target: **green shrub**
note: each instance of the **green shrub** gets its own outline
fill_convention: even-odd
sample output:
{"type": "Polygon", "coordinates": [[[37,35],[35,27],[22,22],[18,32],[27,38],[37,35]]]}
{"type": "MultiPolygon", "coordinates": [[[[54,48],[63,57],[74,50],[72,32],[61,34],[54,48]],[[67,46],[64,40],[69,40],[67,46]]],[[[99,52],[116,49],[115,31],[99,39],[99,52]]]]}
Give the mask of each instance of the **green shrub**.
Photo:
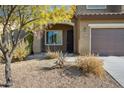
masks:
{"type": "Polygon", "coordinates": [[[83,73],[92,73],[101,78],[101,80],[104,76],[105,71],[104,73],[103,63],[102,60],[97,57],[93,55],[88,55],[90,56],[82,56],[78,57],[76,61],[77,65],[77,67],[79,67],[83,73]]]}
{"type": "Polygon", "coordinates": [[[26,39],[29,43],[29,50],[31,54],[33,50],[32,51],[33,41],[33,33],[31,32],[26,33],[29,34],[26,38],[25,41],[26,39]]]}

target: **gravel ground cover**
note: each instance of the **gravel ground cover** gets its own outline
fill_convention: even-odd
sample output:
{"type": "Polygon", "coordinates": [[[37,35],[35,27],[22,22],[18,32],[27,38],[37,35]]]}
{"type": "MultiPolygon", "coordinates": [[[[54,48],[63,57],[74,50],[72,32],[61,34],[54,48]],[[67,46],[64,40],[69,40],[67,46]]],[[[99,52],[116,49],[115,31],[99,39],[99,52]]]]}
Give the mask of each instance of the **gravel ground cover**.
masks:
{"type": "MultiPolygon", "coordinates": [[[[14,83],[12,87],[17,88],[98,88],[117,88],[121,87],[107,72],[104,80],[99,79],[99,78],[92,74],[84,75],[82,75],[79,69],[73,66],[69,65],[70,66],[66,65],[63,69],[49,69],[53,64],[56,61],[54,60],[26,60],[28,61],[24,61],[13,63],[12,64],[12,71],[13,81],[14,83]]],[[[4,64],[0,64],[0,87],[5,87],[3,86],[5,82],[4,77],[4,64]]]]}

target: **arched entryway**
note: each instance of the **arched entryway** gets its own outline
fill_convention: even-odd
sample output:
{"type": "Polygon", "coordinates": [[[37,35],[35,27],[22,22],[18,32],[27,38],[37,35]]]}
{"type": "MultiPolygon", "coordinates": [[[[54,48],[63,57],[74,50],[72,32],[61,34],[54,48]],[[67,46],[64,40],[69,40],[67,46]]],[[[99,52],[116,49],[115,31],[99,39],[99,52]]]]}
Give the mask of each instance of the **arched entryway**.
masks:
{"type": "Polygon", "coordinates": [[[61,51],[71,53],[75,52],[74,51],[74,34],[73,25],[72,23],[68,24],[70,23],[60,23],[52,25],[49,29],[46,29],[48,30],[44,32],[43,44],[42,51],[46,51],[45,52],[49,49],[52,51],[61,51]]]}
{"type": "Polygon", "coordinates": [[[74,24],[72,23],[56,23],[58,24],[50,25],[52,26],[45,31],[39,31],[43,33],[41,34],[42,33],[38,33],[38,35],[34,35],[33,48],[34,53],[38,53],[45,52],[49,49],[52,51],[61,51],[71,53],[75,52],[74,51],[74,40],[75,42],[74,37],[74,24]]]}

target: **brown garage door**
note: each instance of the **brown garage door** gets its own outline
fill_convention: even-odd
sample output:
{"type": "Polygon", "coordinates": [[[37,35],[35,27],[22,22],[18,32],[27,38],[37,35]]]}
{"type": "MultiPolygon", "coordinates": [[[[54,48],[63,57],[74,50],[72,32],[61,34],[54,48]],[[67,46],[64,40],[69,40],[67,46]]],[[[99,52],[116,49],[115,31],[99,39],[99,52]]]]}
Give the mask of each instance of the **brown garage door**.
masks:
{"type": "Polygon", "coordinates": [[[92,53],[98,53],[99,55],[106,56],[124,56],[124,29],[92,29],[91,34],[91,47],[92,53]]]}

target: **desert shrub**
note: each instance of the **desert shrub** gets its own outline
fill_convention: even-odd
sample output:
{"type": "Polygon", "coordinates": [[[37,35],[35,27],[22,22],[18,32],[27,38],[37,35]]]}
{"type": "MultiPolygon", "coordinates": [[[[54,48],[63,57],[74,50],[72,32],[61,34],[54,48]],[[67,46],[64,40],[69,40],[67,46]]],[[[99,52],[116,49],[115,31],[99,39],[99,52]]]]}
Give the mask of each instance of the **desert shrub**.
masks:
{"type": "Polygon", "coordinates": [[[55,65],[51,68],[63,68],[65,64],[66,60],[65,59],[67,55],[65,52],[65,54],[61,51],[59,54],[59,56],[56,62],[55,61],[55,65]]]}
{"type": "Polygon", "coordinates": [[[46,56],[45,58],[48,59],[52,59],[59,58],[59,51],[51,51],[50,47],[48,45],[46,56]]]}
{"type": "Polygon", "coordinates": [[[24,41],[24,40],[18,45],[17,46],[13,54],[13,61],[20,61],[25,59],[23,58],[25,58],[29,55],[30,51],[29,49],[29,45],[28,41],[24,41]]]}
{"type": "Polygon", "coordinates": [[[92,73],[101,78],[101,80],[104,76],[104,71],[103,64],[102,60],[97,57],[93,55],[88,55],[90,56],[82,56],[78,57],[76,61],[77,65],[77,67],[79,67],[80,68],[82,72],[86,74],[87,73],[92,73]]]}
{"type": "MultiPolygon", "coordinates": [[[[13,62],[18,61],[24,60],[29,54],[30,52],[29,45],[28,41],[24,40],[18,45],[17,46],[14,52],[13,53],[13,59],[12,60],[13,62]]],[[[4,58],[2,53],[0,50],[0,62],[4,62],[4,58]]],[[[11,48],[11,43],[9,47],[11,48]]]]}
{"type": "Polygon", "coordinates": [[[49,59],[54,59],[59,57],[59,52],[57,51],[55,52],[49,51],[46,53],[46,57],[44,58],[49,59]]]}

